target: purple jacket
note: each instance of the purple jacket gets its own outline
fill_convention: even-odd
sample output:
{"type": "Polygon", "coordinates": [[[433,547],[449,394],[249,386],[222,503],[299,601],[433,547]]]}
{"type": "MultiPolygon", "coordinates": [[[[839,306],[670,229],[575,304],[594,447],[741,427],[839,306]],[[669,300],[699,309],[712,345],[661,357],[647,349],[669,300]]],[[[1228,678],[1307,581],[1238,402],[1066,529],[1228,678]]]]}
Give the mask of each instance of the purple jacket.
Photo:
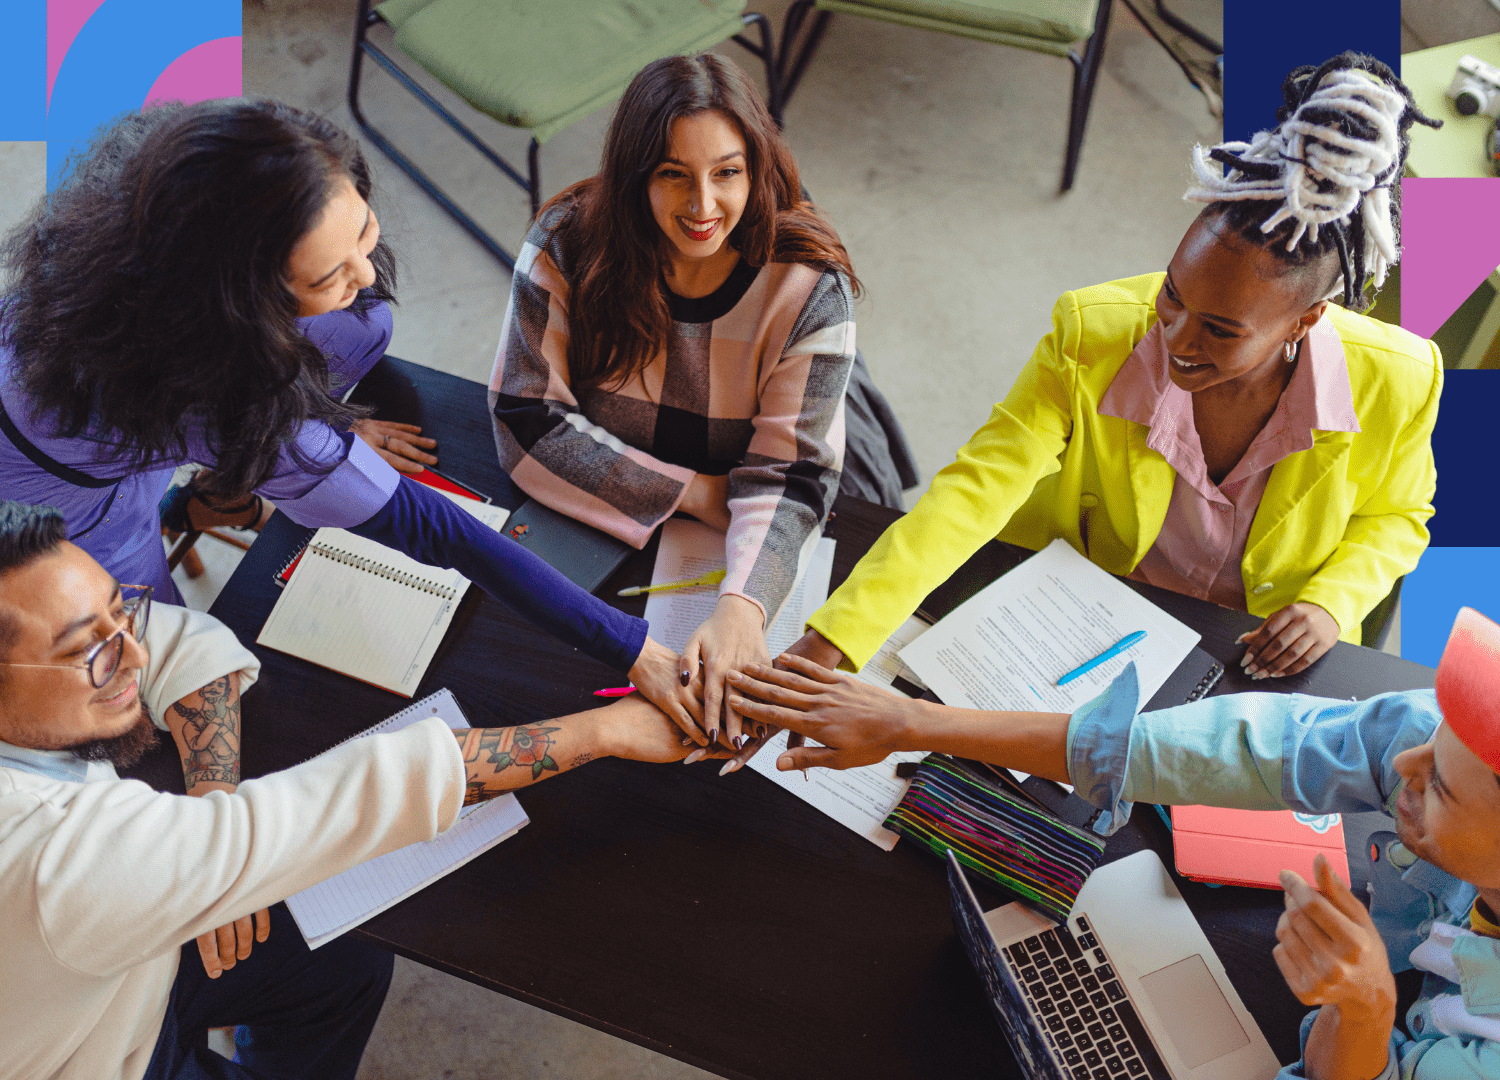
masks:
{"type": "MultiPolygon", "coordinates": [[[[631,667],[646,637],[645,621],[625,615],[577,587],[525,549],[461,512],[455,515],[450,502],[424,486],[408,482],[362,440],[311,420],[281,453],[274,475],[256,490],[294,521],[308,527],[334,526],[360,532],[430,564],[454,567],[541,627],[623,672],[631,667]],[[303,460],[332,470],[318,473],[297,463],[303,460]]],[[[20,435],[53,464],[51,470],[38,463],[6,435],[0,432],[0,497],[58,508],[68,522],[69,536],[121,582],[153,586],[163,601],[182,603],[167,566],[157,508],[178,465],[194,462],[211,467],[216,457],[196,433],[189,433],[188,456],[129,474],[116,462],[110,445],[84,436],[57,439],[34,420],[13,374],[13,353],[0,343],[0,404],[20,435]]],[[[393,324],[388,304],[378,303],[361,316],[346,310],[298,321],[304,333],[325,353],[336,392],[349,389],[384,355],[393,324]]]]}

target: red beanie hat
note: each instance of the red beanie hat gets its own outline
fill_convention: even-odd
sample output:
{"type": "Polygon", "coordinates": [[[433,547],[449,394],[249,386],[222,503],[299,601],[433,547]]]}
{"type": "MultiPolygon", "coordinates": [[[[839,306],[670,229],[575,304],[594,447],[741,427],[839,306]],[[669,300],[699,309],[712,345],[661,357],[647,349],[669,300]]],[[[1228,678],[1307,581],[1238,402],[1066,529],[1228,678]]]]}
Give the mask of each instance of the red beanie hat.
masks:
{"type": "Polygon", "coordinates": [[[1437,670],[1436,694],[1445,722],[1467,747],[1493,770],[1500,773],[1500,626],[1473,609],[1465,607],[1459,612],[1437,670]]]}

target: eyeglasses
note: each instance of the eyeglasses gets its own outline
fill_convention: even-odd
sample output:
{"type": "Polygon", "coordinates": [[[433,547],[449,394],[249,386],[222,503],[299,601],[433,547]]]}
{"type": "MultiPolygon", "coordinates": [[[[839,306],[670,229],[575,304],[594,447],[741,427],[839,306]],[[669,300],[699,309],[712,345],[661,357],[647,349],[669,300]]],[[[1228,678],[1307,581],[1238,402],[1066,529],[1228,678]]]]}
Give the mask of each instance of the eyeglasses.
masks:
{"type": "Polygon", "coordinates": [[[67,668],[79,668],[87,670],[92,686],[97,689],[105,687],[118,670],[124,648],[124,634],[128,632],[139,643],[145,632],[151,610],[152,586],[121,584],[124,623],[112,634],[91,648],[81,662],[72,664],[32,664],[0,662],[0,666],[67,668]]]}

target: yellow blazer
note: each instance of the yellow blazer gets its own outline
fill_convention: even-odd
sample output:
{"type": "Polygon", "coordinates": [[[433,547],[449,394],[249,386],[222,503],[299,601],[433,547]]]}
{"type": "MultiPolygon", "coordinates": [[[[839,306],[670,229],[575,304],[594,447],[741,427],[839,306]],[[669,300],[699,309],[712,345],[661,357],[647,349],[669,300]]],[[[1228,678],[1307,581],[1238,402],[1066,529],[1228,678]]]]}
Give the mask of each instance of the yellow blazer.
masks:
{"type": "MultiPolygon", "coordinates": [[[[860,668],[930,592],[992,537],[1037,550],[1059,536],[1112,574],[1128,574],[1141,561],[1162,529],[1176,475],[1163,455],[1147,447],[1148,426],[1098,413],[1097,406],[1121,366],[1156,320],[1154,301],[1165,274],[1155,273],[1067,293],[1054,305],[1053,326],[1007,396],[911,511],[883,534],[847,580],[809,622],[860,668]]],[[[1361,619],[1413,568],[1427,543],[1436,475],[1430,442],[1443,378],[1437,347],[1401,329],[1331,305],[1327,311],[1345,352],[1359,432],[1316,432],[1314,445],[1275,464],[1249,533],[1241,566],[1248,610],[1262,619],[1296,600],[1316,603],[1334,615],[1345,641],[1359,643],[1361,619]]]]}

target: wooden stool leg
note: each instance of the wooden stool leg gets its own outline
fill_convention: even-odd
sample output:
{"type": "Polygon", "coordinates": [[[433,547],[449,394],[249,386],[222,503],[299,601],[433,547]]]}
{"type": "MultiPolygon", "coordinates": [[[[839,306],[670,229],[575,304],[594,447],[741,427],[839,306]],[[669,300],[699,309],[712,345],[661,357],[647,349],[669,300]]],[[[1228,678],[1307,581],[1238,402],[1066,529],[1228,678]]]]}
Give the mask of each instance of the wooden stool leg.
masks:
{"type": "Polygon", "coordinates": [[[189,549],[185,554],[180,564],[190,580],[196,580],[204,574],[205,569],[201,558],[195,549],[189,549]]]}

